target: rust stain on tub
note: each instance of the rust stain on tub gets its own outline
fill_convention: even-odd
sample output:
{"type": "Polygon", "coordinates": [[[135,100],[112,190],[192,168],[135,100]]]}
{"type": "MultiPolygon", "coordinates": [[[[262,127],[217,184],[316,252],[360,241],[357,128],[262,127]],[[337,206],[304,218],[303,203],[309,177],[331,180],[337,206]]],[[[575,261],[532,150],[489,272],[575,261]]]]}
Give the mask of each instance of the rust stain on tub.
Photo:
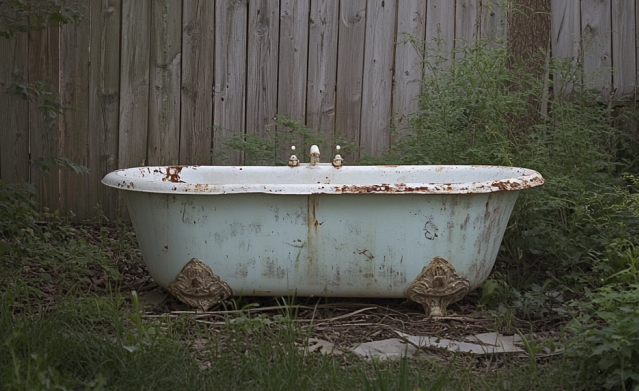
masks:
{"type": "MultiPolygon", "coordinates": [[[[441,187],[437,186],[420,186],[414,187],[408,186],[404,183],[399,183],[397,184],[361,185],[345,185],[333,187],[333,190],[338,193],[347,194],[359,194],[382,193],[404,193],[441,194],[441,191],[453,191],[453,184],[449,183],[441,184],[441,187]]],[[[468,190],[467,187],[461,187],[457,190],[464,191],[468,190]]]]}
{"type": "Polygon", "coordinates": [[[182,166],[171,166],[166,168],[166,176],[161,180],[163,181],[167,181],[175,183],[185,183],[185,182],[181,180],[180,175],[181,172],[184,167],[182,166]]]}
{"type": "Polygon", "coordinates": [[[311,195],[307,197],[307,242],[308,246],[307,248],[308,260],[307,277],[310,282],[316,280],[319,274],[318,265],[315,261],[318,260],[318,242],[321,242],[318,238],[318,228],[320,224],[316,218],[316,210],[319,200],[318,196],[311,195]]]}

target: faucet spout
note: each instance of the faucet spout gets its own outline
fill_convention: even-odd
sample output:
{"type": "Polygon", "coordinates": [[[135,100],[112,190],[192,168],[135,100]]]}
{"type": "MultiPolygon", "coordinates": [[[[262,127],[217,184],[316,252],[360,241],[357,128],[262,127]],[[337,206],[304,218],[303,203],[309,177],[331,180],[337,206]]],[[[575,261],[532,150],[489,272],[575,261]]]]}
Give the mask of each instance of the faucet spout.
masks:
{"type": "Polygon", "coordinates": [[[317,165],[320,161],[320,154],[319,147],[316,145],[312,145],[310,149],[310,165],[313,166],[317,165]]]}

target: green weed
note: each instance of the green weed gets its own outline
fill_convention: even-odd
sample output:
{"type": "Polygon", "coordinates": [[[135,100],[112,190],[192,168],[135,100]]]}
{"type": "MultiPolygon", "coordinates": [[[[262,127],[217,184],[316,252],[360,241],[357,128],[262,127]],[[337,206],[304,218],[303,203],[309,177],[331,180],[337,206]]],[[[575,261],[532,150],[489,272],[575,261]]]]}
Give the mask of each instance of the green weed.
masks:
{"type": "Polygon", "coordinates": [[[568,352],[578,365],[578,371],[584,378],[608,389],[636,389],[639,385],[639,285],[635,284],[628,286],[607,286],[594,293],[589,294],[590,303],[581,304],[585,307],[582,314],[568,325],[567,329],[571,332],[572,336],[568,343],[568,352]]]}
{"type": "MultiPolygon", "coordinates": [[[[243,165],[286,165],[291,154],[290,146],[296,145],[295,154],[301,162],[309,162],[308,152],[311,145],[318,145],[321,151],[331,151],[335,145],[340,145],[342,153],[346,151],[356,151],[360,149],[354,142],[348,140],[342,135],[334,135],[330,137],[308,128],[299,121],[291,119],[281,115],[277,115],[273,124],[268,127],[264,135],[255,133],[239,134],[234,134],[222,141],[223,149],[214,156],[219,161],[228,162],[230,154],[238,151],[242,152],[244,157],[243,165]]],[[[325,152],[321,159],[326,162],[332,161],[333,155],[325,152]]]]}
{"type": "Polygon", "coordinates": [[[542,102],[544,82],[526,69],[525,64],[508,66],[512,62],[507,51],[499,47],[489,48],[480,42],[449,53],[443,53],[436,47],[424,52],[424,66],[430,73],[423,82],[418,111],[409,117],[408,128],[400,130],[406,135],[393,144],[389,153],[379,162],[399,164],[478,164],[528,167],[541,172],[547,182],[543,187],[523,192],[512,215],[502,248],[501,256],[520,262],[534,261],[539,266],[544,259],[569,267],[590,262],[589,254],[594,250],[601,251],[615,238],[620,237],[636,240],[637,229],[628,222],[633,218],[626,209],[614,209],[622,197],[614,190],[624,182],[617,175],[623,156],[628,156],[624,141],[628,137],[618,127],[630,114],[617,115],[613,105],[602,104],[597,92],[586,88],[587,78],[582,68],[564,61],[552,61],[550,73],[561,77],[566,83],[556,87],[553,98],[542,102]],[[441,63],[451,57],[456,58],[449,67],[441,67],[441,63]],[[573,87],[570,92],[561,90],[567,82],[573,87]]]}

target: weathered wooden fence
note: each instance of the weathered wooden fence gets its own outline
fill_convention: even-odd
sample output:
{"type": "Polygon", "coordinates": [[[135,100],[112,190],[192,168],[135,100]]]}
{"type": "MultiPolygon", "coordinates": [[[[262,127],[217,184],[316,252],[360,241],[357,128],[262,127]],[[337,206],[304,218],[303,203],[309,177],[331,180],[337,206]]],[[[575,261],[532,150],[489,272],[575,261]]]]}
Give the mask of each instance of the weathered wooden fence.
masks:
{"type": "MultiPolygon", "coordinates": [[[[388,129],[416,109],[422,74],[419,55],[410,45],[398,44],[405,33],[430,41],[439,37],[448,48],[486,36],[507,36],[508,12],[499,0],[87,0],[81,8],[86,18],[79,24],[58,26],[0,41],[0,81],[5,88],[13,83],[41,81],[59,95],[64,106],[74,108],[53,119],[39,114],[37,100],[28,101],[0,92],[0,178],[6,182],[29,181],[37,185],[39,201],[52,210],[73,211],[80,217],[94,215],[93,208],[99,203],[108,217],[122,214],[123,205],[116,193],[99,184],[101,178],[113,169],[144,165],[181,164],[216,164],[211,153],[220,149],[220,141],[231,134],[270,132],[276,113],[298,120],[327,135],[341,134],[358,143],[366,153],[378,155],[391,143],[388,129]],[[91,175],[78,175],[57,169],[45,174],[31,165],[36,158],[60,155],[89,168],[91,175]]],[[[598,72],[598,87],[633,95],[636,78],[636,9],[634,0],[553,0],[551,42],[553,56],[578,58],[590,72],[611,65],[617,72],[598,72]]],[[[240,154],[231,157],[233,165],[241,163],[240,154]]]]}

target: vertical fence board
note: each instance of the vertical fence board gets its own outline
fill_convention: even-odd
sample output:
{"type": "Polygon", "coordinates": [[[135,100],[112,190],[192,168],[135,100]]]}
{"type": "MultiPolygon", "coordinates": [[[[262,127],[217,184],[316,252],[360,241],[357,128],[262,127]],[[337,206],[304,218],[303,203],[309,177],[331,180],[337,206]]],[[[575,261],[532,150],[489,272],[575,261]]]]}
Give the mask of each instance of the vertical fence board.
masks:
{"type": "Polygon", "coordinates": [[[119,151],[118,167],[123,168],[146,165],[147,138],[148,130],[149,86],[150,27],[150,19],[151,3],[147,1],[129,0],[123,0],[122,14],[120,95],[119,151]]]}
{"type": "MultiPolygon", "coordinates": [[[[346,136],[347,139],[359,145],[360,138],[361,112],[364,48],[364,42],[366,30],[366,0],[348,0],[340,3],[337,69],[336,100],[336,113],[335,132],[346,136]]],[[[354,152],[345,153],[345,158],[351,161],[359,159],[359,152],[354,152]]]]}
{"type": "Polygon", "coordinates": [[[247,70],[247,106],[246,133],[257,133],[266,137],[275,129],[268,127],[272,124],[277,108],[278,45],[279,33],[279,0],[261,0],[249,3],[248,59],[247,70]]]}
{"type": "Polygon", "coordinates": [[[389,147],[390,135],[391,100],[393,83],[393,53],[395,38],[395,30],[397,2],[389,0],[369,0],[368,4],[364,64],[364,73],[362,89],[362,103],[360,144],[364,152],[376,156],[380,156],[389,147]]]}
{"type": "Polygon", "coordinates": [[[628,97],[629,95],[634,94],[636,77],[636,44],[634,41],[636,35],[635,26],[635,9],[636,5],[634,1],[612,0],[612,54],[613,52],[612,65],[614,67],[613,80],[613,87],[618,96],[628,97]]]}
{"type": "Polygon", "coordinates": [[[551,1],[551,13],[552,17],[551,26],[551,38],[552,56],[555,58],[567,58],[578,59],[580,51],[579,49],[580,41],[580,0],[566,0],[562,1],[551,1]]]}
{"type": "Polygon", "coordinates": [[[118,150],[120,102],[120,40],[113,37],[119,37],[122,17],[122,0],[91,0],[91,61],[89,79],[89,153],[88,167],[90,171],[89,193],[88,200],[89,208],[99,203],[106,217],[114,217],[122,214],[121,207],[121,194],[115,189],[102,185],[100,181],[108,173],[118,168],[118,150]]]}
{"type": "Polygon", "coordinates": [[[149,78],[150,82],[149,97],[149,117],[147,155],[148,165],[158,165],[177,164],[179,158],[180,102],[181,58],[181,46],[182,0],[157,0],[152,3],[150,65],[149,78]]]}
{"type": "MultiPolygon", "coordinates": [[[[429,0],[427,4],[426,21],[425,36],[426,52],[429,57],[439,51],[449,59],[441,65],[450,64],[451,56],[451,52],[454,48],[455,36],[455,23],[446,22],[455,20],[455,5],[454,1],[448,0],[429,0]]],[[[432,74],[432,70],[427,66],[424,70],[425,75],[432,74]]]]}
{"type": "Polygon", "coordinates": [[[489,40],[489,45],[496,45],[506,41],[507,37],[508,21],[507,11],[501,7],[505,4],[500,0],[482,0],[481,4],[480,23],[481,37],[489,40]]]}
{"type": "MultiPolygon", "coordinates": [[[[571,59],[575,62],[580,61],[580,43],[580,11],[580,0],[566,0],[561,2],[557,1],[551,1],[551,43],[552,57],[556,59],[571,59]]],[[[560,74],[553,74],[553,89],[556,94],[569,94],[573,88],[572,84],[563,82],[560,74]]]]}
{"type": "Polygon", "coordinates": [[[407,41],[411,37],[421,41],[425,34],[426,14],[426,2],[419,0],[404,0],[398,2],[397,19],[397,43],[395,47],[395,81],[393,91],[393,114],[395,127],[400,130],[407,125],[407,116],[418,110],[418,96],[421,90],[422,70],[422,48],[419,42],[414,45],[407,41]]]}
{"type": "Polygon", "coordinates": [[[306,92],[308,49],[308,35],[309,1],[289,0],[281,0],[280,13],[279,58],[277,112],[279,114],[304,123],[306,115],[306,92]]]}
{"type": "MultiPolygon", "coordinates": [[[[91,26],[90,21],[90,6],[82,10],[86,12],[85,18],[79,23],[66,24],[60,27],[60,50],[63,55],[60,56],[60,100],[63,105],[72,109],[66,110],[60,119],[60,130],[62,155],[76,164],[88,166],[89,152],[88,144],[89,140],[88,126],[89,122],[89,75],[91,26]]],[[[61,192],[61,213],[74,212],[78,218],[84,219],[89,215],[90,209],[88,201],[89,181],[89,176],[84,174],[78,174],[70,170],[62,170],[60,174],[61,192]]],[[[70,4],[74,0],[64,2],[70,4]]]]}
{"type": "Polygon", "coordinates": [[[611,65],[611,52],[612,48],[611,37],[611,0],[582,0],[581,7],[581,31],[584,48],[584,69],[587,75],[592,75],[587,82],[587,86],[601,91],[605,97],[610,93],[611,83],[611,72],[609,68],[611,65]]]}
{"type": "MultiPolygon", "coordinates": [[[[223,150],[222,140],[233,134],[244,134],[246,117],[246,79],[247,39],[248,0],[216,0],[215,58],[214,99],[213,119],[214,127],[214,138],[213,142],[214,152],[218,153],[223,150]]],[[[228,163],[232,165],[237,165],[241,163],[241,154],[236,151],[228,155],[228,161],[224,161],[218,158],[213,159],[215,163],[228,163]]]]}
{"type": "Polygon", "coordinates": [[[339,12],[339,2],[332,0],[311,0],[310,14],[308,66],[308,78],[306,102],[306,124],[312,129],[321,133],[328,138],[331,148],[333,145],[332,139],[335,127],[335,90],[337,71],[337,47],[339,12]]]}
{"type": "Polygon", "coordinates": [[[475,0],[456,0],[455,33],[455,47],[462,47],[467,44],[471,46],[479,35],[480,27],[479,29],[480,11],[478,5],[479,1],[475,0]]]}
{"type": "Polygon", "coordinates": [[[211,164],[212,125],[213,85],[215,54],[214,46],[215,42],[215,3],[207,0],[186,0],[183,5],[182,62],[180,133],[180,164],[211,164]]]}
{"type": "Polygon", "coordinates": [[[19,33],[10,39],[0,38],[0,53],[3,53],[3,59],[0,63],[0,109],[0,146],[0,179],[8,183],[29,182],[29,101],[5,91],[13,84],[23,84],[27,83],[29,63],[28,35],[24,33],[19,33]]]}
{"type": "MultiPolygon", "coordinates": [[[[46,29],[31,31],[29,35],[29,82],[42,82],[45,88],[50,92],[59,94],[59,62],[60,58],[59,45],[59,26],[50,24],[46,29]]],[[[60,147],[59,126],[60,115],[46,115],[41,109],[43,102],[38,98],[30,100],[30,148],[32,162],[41,158],[47,159],[53,156],[57,157],[61,155],[60,147]]],[[[37,187],[36,197],[41,206],[46,206],[52,211],[59,210],[60,203],[59,169],[53,165],[47,173],[32,165],[31,170],[31,182],[37,187]]]]}

